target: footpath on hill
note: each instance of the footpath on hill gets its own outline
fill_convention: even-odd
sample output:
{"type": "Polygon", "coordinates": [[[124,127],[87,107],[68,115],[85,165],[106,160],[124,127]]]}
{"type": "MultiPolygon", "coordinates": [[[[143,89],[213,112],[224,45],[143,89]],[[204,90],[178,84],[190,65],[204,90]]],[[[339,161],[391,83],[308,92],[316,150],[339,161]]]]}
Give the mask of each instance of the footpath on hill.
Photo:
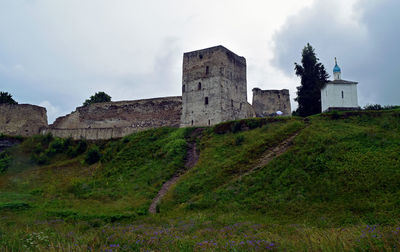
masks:
{"type": "Polygon", "coordinates": [[[298,131],[284,140],[276,146],[274,147],[269,148],[261,155],[256,164],[254,167],[245,173],[239,176],[238,179],[243,178],[241,177],[246,176],[261,168],[265,166],[274,159],[285,153],[293,143],[294,138],[304,129],[298,131]]]}
{"type": "Polygon", "coordinates": [[[157,195],[153,200],[148,210],[150,214],[155,214],[157,211],[157,206],[163,197],[167,194],[169,190],[179,179],[183,175],[189,170],[196,165],[199,158],[199,153],[197,152],[196,139],[201,136],[204,129],[202,128],[198,128],[193,131],[189,138],[185,164],[184,167],[185,169],[177,172],[171,179],[164,183],[157,195]]]}
{"type": "MultiPolygon", "coordinates": [[[[199,153],[197,153],[196,144],[196,138],[201,137],[203,129],[198,127],[191,135],[188,144],[188,150],[186,156],[185,169],[183,172],[181,171],[174,175],[171,179],[164,183],[157,195],[153,200],[148,210],[150,214],[155,214],[157,211],[157,206],[163,197],[167,194],[169,190],[180,178],[183,175],[189,170],[195,166],[199,158],[199,153]]],[[[293,143],[294,138],[302,131],[300,130],[295,133],[284,140],[276,146],[267,149],[260,157],[257,161],[255,166],[252,169],[236,178],[236,180],[240,180],[244,176],[246,176],[259,169],[267,165],[271,161],[275,158],[285,153],[293,143]]]]}

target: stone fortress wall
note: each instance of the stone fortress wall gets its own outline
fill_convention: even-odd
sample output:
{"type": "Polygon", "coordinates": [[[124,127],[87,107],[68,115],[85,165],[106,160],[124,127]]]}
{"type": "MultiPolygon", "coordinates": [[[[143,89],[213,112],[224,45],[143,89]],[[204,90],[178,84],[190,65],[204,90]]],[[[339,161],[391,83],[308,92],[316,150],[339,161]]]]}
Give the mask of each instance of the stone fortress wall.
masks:
{"type": "Polygon", "coordinates": [[[0,133],[8,135],[14,135],[26,136],[24,137],[40,134],[42,130],[48,127],[47,118],[47,112],[45,108],[33,105],[25,104],[18,104],[14,105],[8,104],[0,104],[0,133]]]}
{"type": "Polygon", "coordinates": [[[78,139],[82,138],[90,140],[94,140],[115,138],[119,138],[141,130],[166,126],[173,127],[179,127],[182,107],[182,102],[181,97],[171,97],[148,99],[132,101],[126,101],[99,103],[92,104],[88,106],[78,107],[75,111],[68,115],[59,118],[42,133],[50,133],[55,136],[62,137],[71,137],[74,139],[78,139]]]}
{"type": "Polygon", "coordinates": [[[201,50],[185,53],[183,57],[182,96],[157,98],[132,101],[123,101],[91,104],[87,106],[79,107],[73,113],[57,118],[53,125],[47,125],[46,108],[30,105],[0,105],[0,133],[27,136],[50,133],[55,136],[66,138],[96,140],[120,138],[138,131],[165,126],[173,127],[204,126],[214,125],[221,122],[254,117],[266,117],[279,110],[285,115],[291,115],[289,94],[288,90],[262,90],[257,88],[253,89],[253,106],[247,102],[247,91],[246,62],[245,58],[237,55],[222,46],[217,46],[201,50]]]}
{"type": "Polygon", "coordinates": [[[276,90],[262,90],[258,88],[253,88],[253,98],[252,105],[257,117],[264,117],[272,115],[278,111],[282,112],[284,116],[291,115],[291,109],[289,91],[288,89],[276,90]]]}

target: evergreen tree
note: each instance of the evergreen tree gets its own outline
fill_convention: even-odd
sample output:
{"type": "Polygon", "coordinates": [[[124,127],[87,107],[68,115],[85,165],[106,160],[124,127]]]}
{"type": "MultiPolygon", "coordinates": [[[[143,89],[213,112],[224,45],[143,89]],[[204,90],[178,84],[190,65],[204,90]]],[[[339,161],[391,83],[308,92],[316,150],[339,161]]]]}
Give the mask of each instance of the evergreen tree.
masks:
{"type": "Polygon", "coordinates": [[[91,96],[90,99],[86,99],[86,100],[83,104],[83,106],[85,106],[89,105],[93,103],[110,102],[111,100],[111,96],[110,96],[104,92],[98,92],[94,94],[96,95],[91,96]]]}
{"type": "Polygon", "coordinates": [[[7,92],[0,92],[0,104],[18,104],[12,97],[12,95],[7,92]]]}
{"type": "Polygon", "coordinates": [[[295,113],[301,116],[307,116],[315,114],[321,113],[321,88],[323,88],[326,83],[329,76],[325,70],[324,66],[318,62],[319,60],[316,56],[313,48],[308,42],[302,52],[302,65],[295,63],[295,71],[297,76],[301,77],[301,86],[297,87],[297,96],[294,100],[298,102],[298,107],[295,113]]]}

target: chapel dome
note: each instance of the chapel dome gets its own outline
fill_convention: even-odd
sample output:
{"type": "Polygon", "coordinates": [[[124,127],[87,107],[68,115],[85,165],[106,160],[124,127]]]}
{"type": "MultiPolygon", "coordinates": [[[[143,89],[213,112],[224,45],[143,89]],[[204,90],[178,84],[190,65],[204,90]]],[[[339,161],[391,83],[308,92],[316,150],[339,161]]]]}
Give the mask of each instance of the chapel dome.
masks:
{"type": "Polygon", "coordinates": [[[333,70],[334,73],[338,72],[342,72],[341,71],[340,67],[336,64],[333,70]]]}
{"type": "Polygon", "coordinates": [[[335,65],[333,71],[333,73],[340,73],[341,71],[340,67],[338,66],[336,56],[335,59],[335,65]]]}

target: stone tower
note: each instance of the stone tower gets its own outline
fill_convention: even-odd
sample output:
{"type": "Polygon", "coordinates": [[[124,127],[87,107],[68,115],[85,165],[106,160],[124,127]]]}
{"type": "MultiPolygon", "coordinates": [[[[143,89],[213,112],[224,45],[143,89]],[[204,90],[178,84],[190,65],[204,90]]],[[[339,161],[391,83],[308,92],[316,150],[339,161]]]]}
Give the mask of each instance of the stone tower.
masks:
{"type": "Polygon", "coordinates": [[[291,115],[291,108],[289,91],[288,89],[276,90],[262,90],[258,88],[253,88],[253,100],[252,105],[257,117],[263,117],[275,115],[277,111],[281,111],[284,116],[291,115]]]}
{"type": "Polygon", "coordinates": [[[181,127],[194,126],[205,126],[214,125],[220,122],[251,117],[255,114],[247,100],[246,62],[245,58],[239,56],[222,46],[217,46],[210,48],[184,53],[183,60],[182,104],[182,108],[181,127]]]}

